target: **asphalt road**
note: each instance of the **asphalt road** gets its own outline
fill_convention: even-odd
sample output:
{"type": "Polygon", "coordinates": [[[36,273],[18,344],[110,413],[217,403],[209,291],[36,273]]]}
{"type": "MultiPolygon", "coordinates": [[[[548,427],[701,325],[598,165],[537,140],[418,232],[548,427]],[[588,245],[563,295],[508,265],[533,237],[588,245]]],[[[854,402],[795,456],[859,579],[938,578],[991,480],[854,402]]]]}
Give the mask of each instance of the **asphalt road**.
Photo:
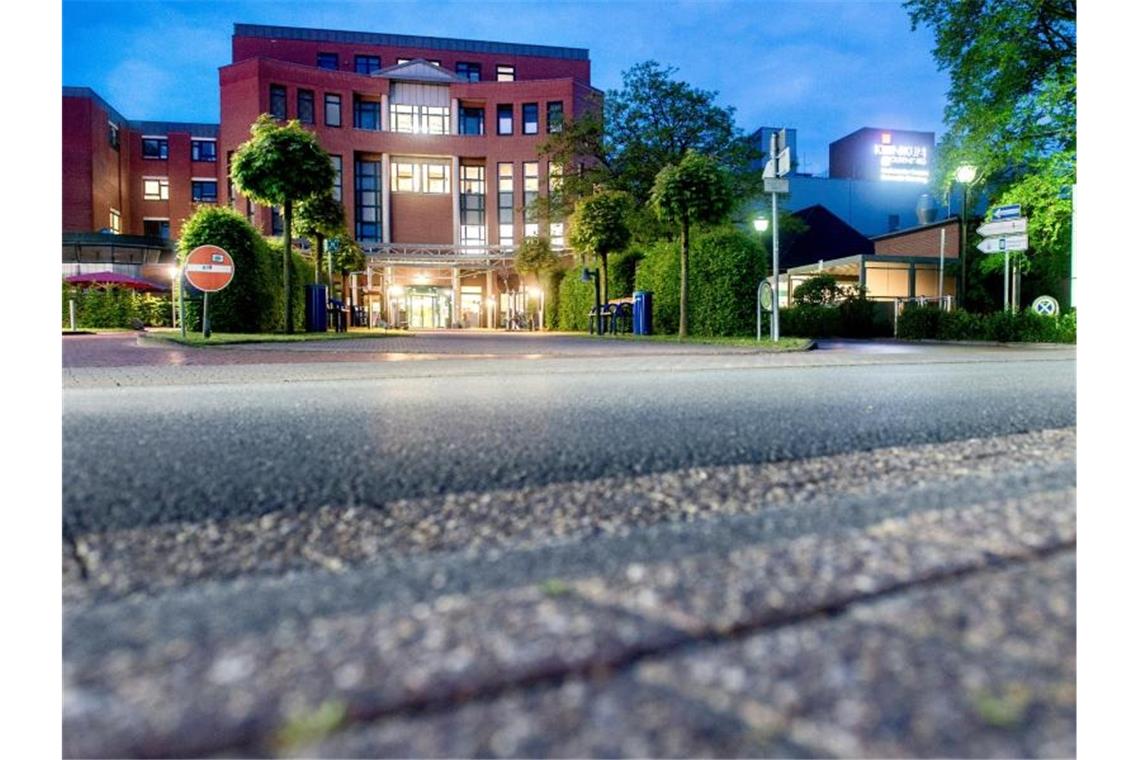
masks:
{"type": "Polygon", "coordinates": [[[481,337],[476,356],[461,359],[445,337],[396,347],[434,358],[407,362],[376,358],[390,346],[330,347],[327,363],[291,350],[198,353],[191,361],[114,358],[92,341],[64,375],[64,752],[70,756],[237,754],[406,755],[1063,755],[1075,752],[1075,371],[1073,351],[833,343],[808,354],[777,356],[719,350],[599,350],[597,342],[498,343],[481,337]]]}

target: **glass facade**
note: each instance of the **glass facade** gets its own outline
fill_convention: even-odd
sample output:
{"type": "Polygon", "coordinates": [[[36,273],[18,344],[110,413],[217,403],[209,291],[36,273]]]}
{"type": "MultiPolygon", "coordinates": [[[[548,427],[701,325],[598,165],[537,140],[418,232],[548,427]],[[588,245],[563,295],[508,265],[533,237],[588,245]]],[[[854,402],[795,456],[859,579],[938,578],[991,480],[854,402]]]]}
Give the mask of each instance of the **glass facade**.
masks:
{"type": "Polygon", "coordinates": [[[363,242],[381,242],[381,186],[382,176],[381,161],[356,160],[354,170],[355,212],[355,238],[363,242]]]}
{"type": "Polygon", "coordinates": [[[524,237],[538,237],[539,231],[536,203],[539,196],[539,163],[535,162],[523,162],[523,174],[524,184],[523,188],[524,218],[524,237]]]}
{"type": "Polygon", "coordinates": [[[460,245],[486,245],[486,213],[485,200],[486,192],[485,167],[481,165],[462,165],[460,169],[460,245]]]}
{"type": "Polygon", "coordinates": [[[392,132],[422,134],[434,134],[439,135],[448,134],[450,121],[450,108],[439,106],[396,104],[390,104],[390,128],[392,132]]]}
{"type": "Polygon", "coordinates": [[[512,163],[498,163],[498,204],[499,244],[503,246],[513,246],[514,240],[514,175],[512,163]]]}

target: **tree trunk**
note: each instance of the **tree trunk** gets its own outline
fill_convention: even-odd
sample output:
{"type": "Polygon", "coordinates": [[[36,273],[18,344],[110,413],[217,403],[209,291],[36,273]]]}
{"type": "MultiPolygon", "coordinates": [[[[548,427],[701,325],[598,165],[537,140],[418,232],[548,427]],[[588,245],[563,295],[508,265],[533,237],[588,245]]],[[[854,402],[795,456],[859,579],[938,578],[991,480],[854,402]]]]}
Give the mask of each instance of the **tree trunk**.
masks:
{"type": "Polygon", "coordinates": [[[314,284],[320,284],[321,270],[321,263],[323,256],[324,237],[318,233],[316,236],[316,246],[314,268],[314,284]]]}
{"type": "Polygon", "coordinates": [[[683,220],[681,231],[681,278],[679,304],[679,337],[684,338],[688,335],[687,311],[688,291],[689,234],[689,225],[687,220],[683,220]]]}
{"type": "Polygon", "coordinates": [[[601,274],[602,302],[603,306],[608,304],[608,254],[602,253],[599,256],[601,263],[601,274]]]}
{"type": "Polygon", "coordinates": [[[291,200],[286,200],[284,206],[283,235],[283,273],[285,304],[285,334],[294,334],[293,315],[290,282],[291,256],[291,227],[292,205],[291,200]]]}

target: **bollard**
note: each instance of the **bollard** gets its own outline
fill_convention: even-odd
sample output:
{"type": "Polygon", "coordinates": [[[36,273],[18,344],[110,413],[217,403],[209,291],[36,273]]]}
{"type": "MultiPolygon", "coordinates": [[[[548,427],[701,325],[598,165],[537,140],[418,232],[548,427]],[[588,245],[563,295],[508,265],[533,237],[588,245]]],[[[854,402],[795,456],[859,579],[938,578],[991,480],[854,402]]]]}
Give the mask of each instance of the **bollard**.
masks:
{"type": "Polygon", "coordinates": [[[75,299],[69,299],[69,306],[70,328],[71,333],[76,331],[76,314],[75,299]]]}

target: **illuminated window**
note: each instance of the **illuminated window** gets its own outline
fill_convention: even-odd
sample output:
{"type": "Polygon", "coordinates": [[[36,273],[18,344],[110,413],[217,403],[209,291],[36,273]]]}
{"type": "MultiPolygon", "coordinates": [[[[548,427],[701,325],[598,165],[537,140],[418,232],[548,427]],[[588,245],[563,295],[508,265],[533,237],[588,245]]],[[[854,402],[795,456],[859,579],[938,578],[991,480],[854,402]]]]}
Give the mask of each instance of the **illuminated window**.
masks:
{"type": "Polygon", "coordinates": [[[498,209],[499,231],[499,244],[503,246],[513,246],[513,232],[514,200],[513,163],[498,163],[498,209]]]}
{"type": "Polygon", "coordinates": [[[297,117],[300,122],[306,124],[315,124],[315,117],[314,94],[311,90],[298,89],[297,94],[297,117]]]}
{"type": "Polygon", "coordinates": [[[522,106],[522,133],[529,135],[538,134],[538,103],[524,103],[522,106]]]}
{"type": "Polygon", "coordinates": [[[284,121],[287,117],[287,100],[286,87],[279,85],[271,85],[269,93],[269,112],[272,117],[284,121]]]}
{"type": "Polygon", "coordinates": [[[216,141],[203,139],[192,139],[191,144],[191,157],[192,161],[210,162],[216,162],[217,155],[216,148],[216,141]]]}
{"type": "Polygon", "coordinates": [[[402,65],[408,63],[413,59],[409,58],[403,57],[398,57],[397,60],[397,65],[402,65]]]}
{"type": "Polygon", "coordinates": [[[168,158],[168,140],[164,137],[142,137],[142,155],[144,159],[159,159],[164,160],[168,158]]]}
{"type": "Polygon", "coordinates": [[[433,164],[426,164],[424,168],[425,179],[424,184],[424,192],[431,193],[446,193],[450,192],[449,185],[449,166],[433,164]]]}
{"type": "Polygon", "coordinates": [[[565,247],[564,222],[552,222],[550,225],[550,242],[552,247],[556,249],[565,247]]]}
{"type": "Polygon", "coordinates": [[[400,104],[390,104],[390,127],[393,132],[424,134],[449,134],[450,107],[400,104]]]}
{"type": "Polygon", "coordinates": [[[485,210],[485,168],[480,165],[465,165],[460,167],[460,245],[486,245],[485,210]]]}
{"type": "Polygon", "coordinates": [[[563,109],[563,105],[561,101],[553,101],[547,103],[547,133],[556,133],[562,131],[564,118],[563,109]]]}
{"type": "Polygon", "coordinates": [[[369,75],[381,69],[381,60],[379,56],[356,55],[354,63],[356,73],[360,74],[369,75]]]}
{"type": "Polygon", "coordinates": [[[524,233],[524,237],[534,237],[538,235],[537,210],[536,206],[539,195],[539,181],[538,162],[523,162],[523,179],[524,233]]]}
{"type": "Polygon", "coordinates": [[[417,192],[419,188],[417,165],[413,163],[392,162],[391,167],[391,190],[394,192],[417,192]]]}
{"type": "Polygon", "coordinates": [[[398,104],[392,104],[390,107],[390,129],[395,132],[410,133],[416,132],[416,117],[415,106],[398,104]]]}
{"type": "Polygon", "coordinates": [[[143,178],[143,196],[145,200],[169,200],[169,179],[164,177],[162,178],[143,178]]]}
{"type": "Polygon", "coordinates": [[[340,94],[332,93],[325,93],[324,100],[325,125],[332,127],[342,127],[341,108],[341,98],[340,94]]]}
{"type": "Polygon", "coordinates": [[[515,81],[515,67],[512,65],[503,65],[501,64],[496,66],[496,81],[502,82],[515,81]]]}
{"type": "Polygon", "coordinates": [[[381,240],[381,163],[377,161],[366,161],[356,160],[354,178],[355,202],[355,238],[363,242],[377,242],[381,240]]]}
{"type": "Polygon", "coordinates": [[[113,234],[122,234],[122,224],[120,212],[116,209],[109,209],[109,228],[113,234]]]}
{"type": "Polygon", "coordinates": [[[393,159],[390,170],[391,175],[390,182],[392,192],[405,192],[439,194],[450,194],[450,164],[419,162],[407,159],[393,159]]]}

